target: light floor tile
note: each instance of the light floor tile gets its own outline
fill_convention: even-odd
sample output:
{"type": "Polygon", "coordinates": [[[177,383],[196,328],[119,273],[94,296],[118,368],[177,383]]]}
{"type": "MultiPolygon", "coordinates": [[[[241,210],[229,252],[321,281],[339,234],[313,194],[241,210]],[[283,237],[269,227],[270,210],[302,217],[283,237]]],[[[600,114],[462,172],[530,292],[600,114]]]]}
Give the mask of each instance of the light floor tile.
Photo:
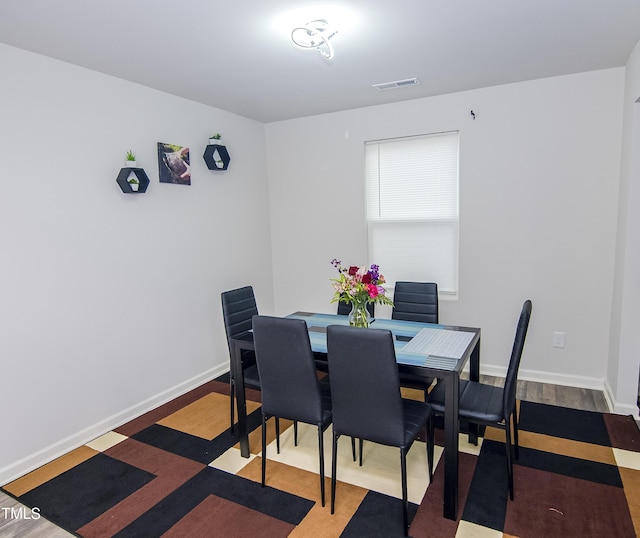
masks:
{"type": "Polygon", "coordinates": [[[614,448],[612,448],[616,462],[619,467],[622,467],[636,470],[640,470],[640,453],[614,448]]]}
{"type": "MultiPolygon", "coordinates": [[[[311,472],[292,466],[269,460],[267,463],[266,486],[271,487],[294,495],[314,501],[314,505],[302,521],[290,534],[290,538],[338,538],[361,504],[367,493],[366,489],[340,482],[337,486],[335,509],[335,514],[330,515],[330,480],[325,477],[326,499],[324,508],[321,504],[319,481],[317,471],[311,472]]],[[[255,458],[237,475],[250,480],[261,482],[261,458],[255,458]]]]}
{"type": "MultiPolygon", "coordinates": [[[[400,474],[400,454],[399,449],[365,441],[364,450],[363,467],[353,461],[350,438],[342,436],[338,443],[337,479],[341,482],[400,498],[402,498],[400,474]]],[[[267,446],[267,455],[269,460],[276,461],[315,473],[318,473],[318,440],[316,427],[300,423],[298,429],[298,447],[294,446],[292,427],[282,432],[280,438],[281,452],[277,453],[275,440],[267,446]]],[[[407,480],[409,501],[418,504],[422,501],[429,483],[425,443],[416,441],[407,455],[407,480]]],[[[331,477],[331,449],[332,437],[331,428],[327,428],[323,437],[325,457],[325,476],[331,477]]],[[[442,454],[442,448],[436,445],[434,452],[434,469],[442,454]]]]}
{"type": "Polygon", "coordinates": [[[476,446],[468,441],[468,434],[459,434],[459,451],[468,454],[478,456],[482,447],[483,439],[482,437],[478,437],[478,442],[476,446]]]}
{"type": "Polygon", "coordinates": [[[459,523],[455,538],[502,538],[503,534],[502,532],[472,523],[467,521],[461,520],[459,523]]]}
{"type": "Polygon", "coordinates": [[[103,435],[86,444],[88,447],[100,452],[103,452],[123,441],[128,437],[113,431],[110,431],[103,435]]]}
{"type": "MultiPolygon", "coordinates": [[[[229,428],[229,396],[213,392],[206,395],[158,421],[160,425],[208,440],[215,438],[229,428]]],[[[247,415],[260,407],[260,403],[247,400],[247,415]]]]}
{"type": "MultiPolygon", "coordinates": [[[[611,447],[597,445],[589,443],[567,439],[526,431],[520,431],[519,438],[520,446],[551,453],[559,454],[574,458],[588,460],[615,466],[615,458],[611,447]]],[[[504,442],[504,432],[502,432],[502,442],[504,442]]]]}
{"type": "Polygon", "coordinates": [[[98,452],[84,445],[78,448],[10,483],[3,486],[6,491],[18,497],[35,488],[68,470],[96,455],[98,452]]]}
{"type": "Polygon", "coordinates": [[[239,449],[232,447],[210,463],[209,466],[225,471],[232,474],[236,474],[250,462],[257,457],[254,454],[250,454],[249,458],[242,457],[239,449]]]}

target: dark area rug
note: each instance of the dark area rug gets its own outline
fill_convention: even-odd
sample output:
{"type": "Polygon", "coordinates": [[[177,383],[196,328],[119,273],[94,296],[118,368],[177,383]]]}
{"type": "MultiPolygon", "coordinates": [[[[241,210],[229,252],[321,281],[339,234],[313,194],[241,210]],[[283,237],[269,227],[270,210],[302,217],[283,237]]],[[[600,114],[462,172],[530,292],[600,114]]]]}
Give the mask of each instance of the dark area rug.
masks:
{"type": "MultiPolygon", "coordinates": [[[[252,458],[246,460],[235,455],[238,440],[228,428],[228,384],[222,379],[209,383],[117,429],[105,448],[81,447],[75,463],[73,453],[3,487],[3,491],[71,533],[84,537],[229,536],[284,537],[294,532],[301,536],[386,537],[402,536],[401,500],[384,493],[347,484],[340,485],[339,508],[334,516],[319,503],[317,476],[281,462],[269,462],[270,481],[264,489],[260,483],[259,426],[259,393],[249,391],[249,399],[255,402],[250,418],[252,458]],[[226,458],[241,463],[230,471],[226,458]]],[[[420,504],[410,503],[411,537],[483,536],[482,532],[498,532],[517,537],[635,537],[640,529],[640,431],[631,417],[581,411],[522,401],[520,407],[520,456],[514,467],[515,500],[508,500],[505,447],[501,431],[488,428],[478,454],[461,453],[459,477],[459,517],[457,521],[443,519],[443,459],[420,504]]],[[[388,465],[400,466],[394,458],[388,465]]]]}

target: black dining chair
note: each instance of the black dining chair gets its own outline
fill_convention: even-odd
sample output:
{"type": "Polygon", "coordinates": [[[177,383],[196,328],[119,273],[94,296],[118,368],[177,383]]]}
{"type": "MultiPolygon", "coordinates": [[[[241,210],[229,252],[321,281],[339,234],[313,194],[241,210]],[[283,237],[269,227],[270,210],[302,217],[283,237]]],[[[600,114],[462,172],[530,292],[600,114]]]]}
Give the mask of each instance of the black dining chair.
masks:
{"type": "Polygon", "coordinates": [[[412,321],[437,324],[439,316],[438,291],[437,283],[431,282],[419,282],[399,281],[395,283],[393,300],[394,304],[392,312],[392,319],[412,321]]]}
{"type": "MultiPolygon", "coordinates": [[[[517,377],[533,305],[530,300],[526,300],[523,304],[518,322],[512,351],[503,388],[472,381],[460,380],[458,412],[459,419],[483,426],[492,426],[505,430],[505,442],[507,462],[508,483],[510,498],[514,500],[513,473],[514,451],[516,460],[519,456],[518,427],[518,418],[516,402],[517,377]],[[513,428],[513,445],[511,432],[513,428]]],[[[436,385],[429,395],[429,402],[432,406],[434,413],[444,414],[445,390],[441,385],[436,385]]]]}
{"type": "MultiPolygon", "coordinates": [[[[438,293],[437,283],[429,282],[419,282],[397,281],[394,288],[394,305],[392,311],[392,319],[438,324],[439,320],[438,293]]],[[[427,401],[428,392],[434,380],[433,378],[423,378],[416,375],[401,373],[400,378],[401,386],[423,391],[425,401],[427,401]]]]}
{"type": "MultiPolygon", "coordinates": [[[[429,476],[431,480],[433,465],[433,430],[430,426],[431,409],[428,403],[402,398],[392,334],[387,330],[332,325],[327,328],[327,339],[333,419],[331,498],[331,514],[335,511],[337,468],[337,450],[339,437],[345,435],[385,445],[399,447],[400,453],[404,533],[408,533],[408,505],[406,455],[412,444],[422,430],[427,432],[426,448],[429,476]]],[[[360,444],[360,462],[362,464],[362,444],[360,444]]]]}
{"type": "Polygon", "coordinates": [[[263,316],[253,316],[253,331],[257,364],[261,382],[262,410],[262,484],[264,488],[266,479],[266,436],[267,422],[271,416],[275,418],[277,449],[279,453],[279,418],[294,420],[294,442],[297,446],[297,421],[318,426],[319,470],[322,506],[325,506],[325,486],[323,433],[331,422],[332,416],[329,384],[319,382],[306,324],[304,320],[263,316]]]}
{"type": "MultiPolygon", "coordinates": [[[[232,343],[232,338],[252,329],[252,316],[259,314],[252,286],[246,286],[240,288],[222,292],[221,297],[223,316],[230,356],[233,352],[232,343]]],[[[260,389],[260,381],[255,359],[255,353],[250,350],[243,350],[241,359],[244,384],[248,388],[260,389]]],[[[234,416],[236,401],[235,380],[232,368],[230,374],[230,414],[231,432],[234,428],[234,416]]]]}

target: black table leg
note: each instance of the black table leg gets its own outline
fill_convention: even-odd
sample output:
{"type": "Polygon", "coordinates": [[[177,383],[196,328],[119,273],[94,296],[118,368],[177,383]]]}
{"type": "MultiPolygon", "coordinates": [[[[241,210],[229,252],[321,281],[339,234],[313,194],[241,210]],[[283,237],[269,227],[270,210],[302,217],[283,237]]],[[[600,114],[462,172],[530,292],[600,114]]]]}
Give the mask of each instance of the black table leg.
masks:
{"type": "Polygon", "coordinates": [[[444,508],[444,517],[453,520],[457,520],[458,502],[458,467],[459,463],[458,450],[458,435],[459,431],[458,408],[459,378],[458,372],[452,372],[444,378],[445,386],[445,414],[444,421],[445,445],[444,449],[445,463],[444,508]]]}
{"type": "MultiPolygon", "coordinates": [[[[480,338],[478,341],[470,356],[470,380],[475,382],[479,381],[480,346],[480,338]]],[[[478,434],[479,428],[477,424],[469,424],[469,429],[468,440],[470,444],[477,445],[478,443],[478,434]]]]}
{"type": "Polygon", "coordinates": [[[234,341],[233,351],[234,350],[231,363],[231,367],[234,378],[237,407],[237,424],[238,434],[240,438],[240,446],[241,456],[247,458],[250,456],[250,451],[247,426],[246,393],[245,394],[244,378],[242,370],[242,361],[241,357],[242,351],[241,345],[234,341]]]}

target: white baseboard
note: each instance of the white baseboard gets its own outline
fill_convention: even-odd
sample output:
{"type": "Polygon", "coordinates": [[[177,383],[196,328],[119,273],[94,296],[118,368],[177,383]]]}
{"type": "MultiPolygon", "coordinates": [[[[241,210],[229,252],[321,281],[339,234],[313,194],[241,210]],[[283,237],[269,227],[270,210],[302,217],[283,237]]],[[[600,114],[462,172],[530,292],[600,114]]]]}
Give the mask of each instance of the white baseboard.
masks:
{"type": "Polygon", "coordinates": [[[59,457],[128,422],[215,378],[228,371],[228,366],[223,365],[216,368],[208,370],[200,374],[109,417],[96,424],[82,430],[0,469],[0,484],[4,485],[59,457]]]}
{"type": "MultiPolygon", "coordinates": [[[[519,380],[529,381],[550,384],[573,387],[604,391],[604,379],[562,374],[557,374],[533,370],[529,370],[520,368],[518,375],[519,380]]],[[[504,366],[484,365],[481,365],[481,374],[504,378],[506,373],[504,366]]],[[[464,370],[468,370],[468,366],[464,370]]]]}
{"type": "MultiPolygon", "coordinates": [[[[557,374],[533,370],[520,369],[518,376],[519,380],[536,382],[602,391],[609,410],[612,413],[626,415],[632,415],[636,420],[640,420],[638,405],[627,404],[616,401],[610,386],[606,379],[588,377],[562,374],[557,374]]],[[[481,374],[504,378],[505,374],[505,370],[503,366],[481,365],[481,374]]],[[[468,372],[468,364],[464,370],[468,372]]]]}
{"type": "Polygon", "coordinates": [[[529,381],[572,387],[589,389],[593,390],[604,391],[604,378],[595,378],[591,377],[552,373],[533,370],[519,369],[518,379],[529,381]]]}
{"type": "Polygon", "coordinates": [[[626,404],[616,401],[612,391],[611,387],[607,381],[605,381],[604,394],[607,402],[609,406],[613,413],[624,415],[632,415],[635,420],[640,420],[640,414],[639,409],[637,404],[626,404]]]}

